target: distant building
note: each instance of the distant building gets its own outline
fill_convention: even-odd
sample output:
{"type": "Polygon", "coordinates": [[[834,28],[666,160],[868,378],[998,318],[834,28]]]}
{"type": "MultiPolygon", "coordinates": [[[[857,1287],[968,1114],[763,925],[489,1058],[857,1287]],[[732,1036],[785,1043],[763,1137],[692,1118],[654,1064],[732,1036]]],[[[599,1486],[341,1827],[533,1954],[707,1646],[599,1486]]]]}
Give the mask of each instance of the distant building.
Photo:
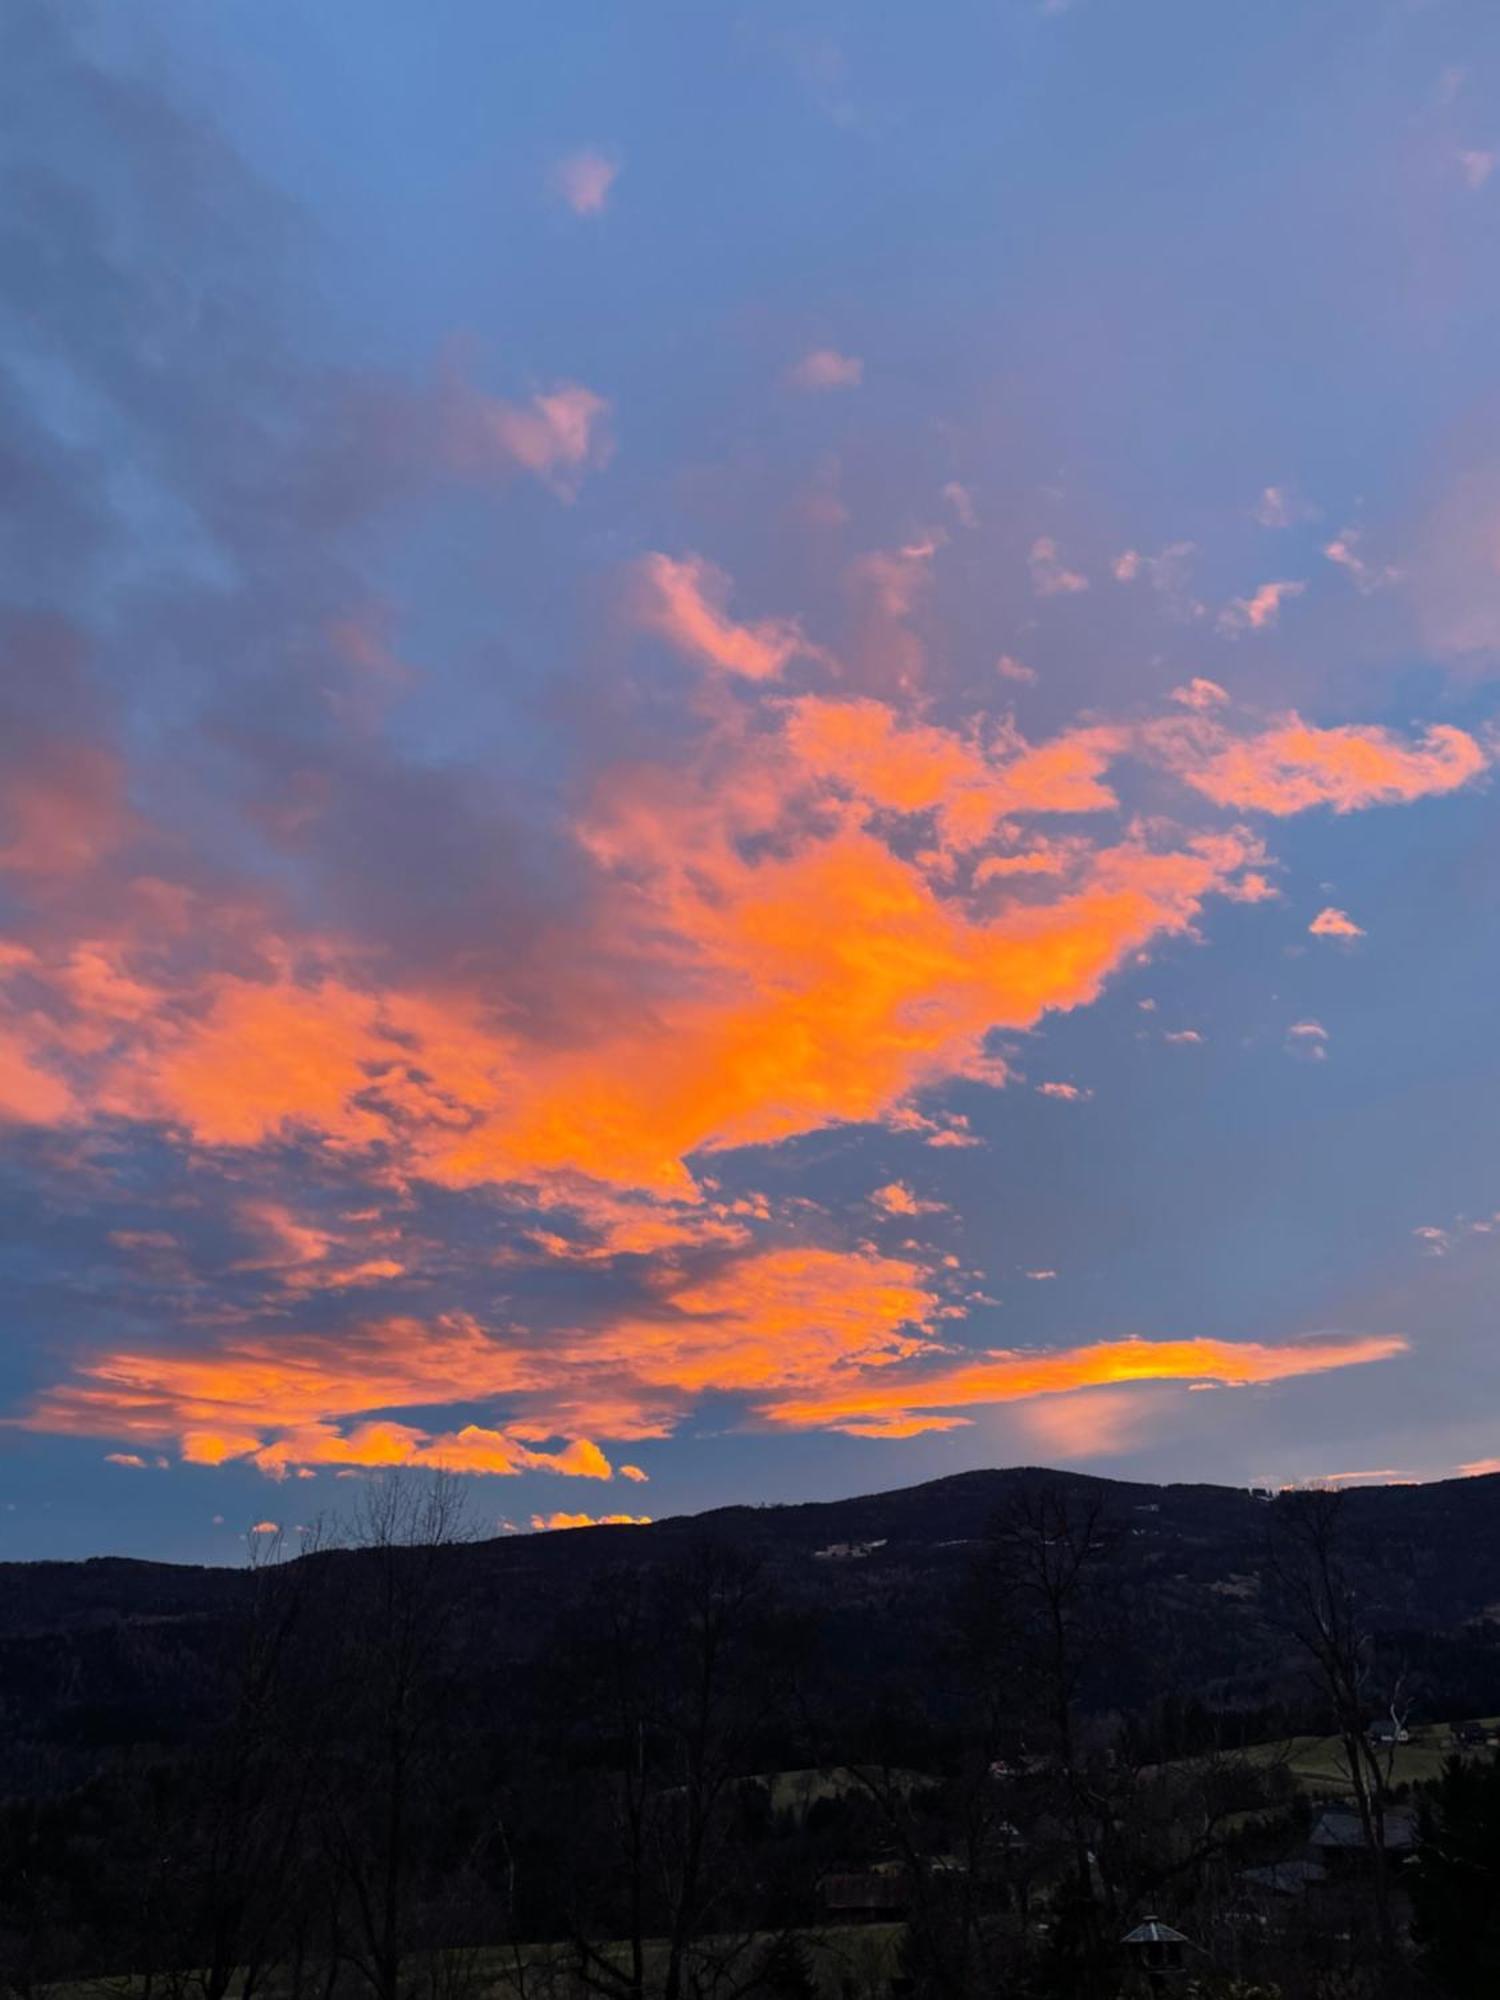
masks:
{"type": "Polygon", "coordinates": [[[1492,1741],[1493,1733],[1489,1725],[1476,1719],[1452,1724],[1451,1739],[1454,1746],[1461,1749],[1484,1748],[1492,1741]]]}
{"type": "Polygon", "coordinates": [[[1370,1724],[1366,1732],[1367,1739],[1373,1747],[1391,1747],[1409,1742],[1411,1736],[1405,1725],[1392,1718],[1383,1718],[1370,1724]]]}
{"type": "MultiPolygon", "coordinates": [[[[1315,1857],[1330,1867],[1345,1865],[1366,1855],[1368,1848],[1363,1823],[1358,1813],[1351,1807],[1326,1808],[1320,1815],[1309,1838],[1309,1847],[1315,1857]]],[[[1416,1838],[1416,1814],[1411,1808],[1395,1807],[1386,1809],[1383,1819],[1383,1848],[1388,1855],[1404,1855],[1413,1849],[1416,1838]]]]}
{"type": "Polygon", "coordinates": [[[887,1544],[886,1537],[875,1540],[836,1543],[813,1552],[814,1560],[843,1561],[864,1559],[887,1544]]]}
{"type": "Polygon", "coordinates": [[[1236,1879],[1252,1891],[1279,1896],[1298,1896],[1327,1880],[1327,1869],[1321,1861],[1307,1859],[1291,1859],[1264,1866],[1247,1868],[1239,1872],[1236,1879]]]}

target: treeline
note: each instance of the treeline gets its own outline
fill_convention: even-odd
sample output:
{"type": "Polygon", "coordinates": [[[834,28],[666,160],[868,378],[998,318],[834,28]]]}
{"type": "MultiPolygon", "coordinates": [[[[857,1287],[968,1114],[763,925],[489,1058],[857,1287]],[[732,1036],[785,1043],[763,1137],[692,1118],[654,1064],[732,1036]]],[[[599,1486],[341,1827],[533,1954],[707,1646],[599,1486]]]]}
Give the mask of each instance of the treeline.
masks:
{"type": "Polygon", "coordinates": [[[459,1587],[466,1540],[459,1486],[394,1480],[362,1485],[357,1516],[289,1559],[263,1548],[233,1611],[173,1651],[175,1718],[134,1739],[69,1746],[88,1774],[0,1804],[0,1981],[18,1997],[124,1976],[143,2000],[476,2000],[479,1994],[615,2000],[878,2000],[895,1991],[922,2000],[1111,2000],[1153,1971],[1124,1940],[1148,1915],[1166,1919],[1188,1940],[1164,1974],[1177,1990],[1318,2000],[1487,1991],[1485,1881],[1500,1890],[1500,1855],[1484,1839],[1500,1822],[1500,1780],[1458,1771],[1430,1804],[1415,1862],[1387,1839],[1398,1806],[1390,1759],[1369,1742],[1370,1719],[1411,1702],[1412,1664],[1373,1641],[1343,1562],[1336,1496],[1290,1495],[1269,1510],[1266,1567],[1275,1614],[1307,1670],[1299,1699],[1229,1717],[1171,1686],[1158,1628],[1122,1580],[1118,1530],[1101,1498],[1064,1485],[1019,1492],[993,1524],[939,1623],[908,1649],[907,1679],[862,1685],[833,1635],[746,1549],[680,1539],[667,1559],[602,1567],[587,1600],[562,1611],[546,1645],[516,1658],[498,1641],[507,1609],[459,1587]],[[1359,1851],[1316,1899],[1253,1896],[1245,1881],[1305,1843],[1310,1817],[1287,1770],[1256,1746],[1293,1716],[1338,1738],[1359,1851]],[[1149,1691],[1133,1706],[1108,1699],[1120,1687],[1149,1691]]]}

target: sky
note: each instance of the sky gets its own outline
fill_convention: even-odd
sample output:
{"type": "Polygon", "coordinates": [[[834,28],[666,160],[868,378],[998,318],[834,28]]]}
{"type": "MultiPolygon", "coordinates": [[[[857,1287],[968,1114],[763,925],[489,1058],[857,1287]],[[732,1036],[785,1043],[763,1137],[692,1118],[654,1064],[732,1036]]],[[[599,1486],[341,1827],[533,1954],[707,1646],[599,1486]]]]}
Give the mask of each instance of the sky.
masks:
{"type": "Polygon", "coordinates": [[[554,1],[236,0],[14,1],[0,39],[0,1555],[239,1561],[268,1522],[294,1535],[391,1465],[458,1474],[485,1533],[852,1494],[1013,1462],[1228,1483],[1446,1477],[1498,1467],[1500,732],[1500,13],[1486,0],[941,0],[554,1]]]}

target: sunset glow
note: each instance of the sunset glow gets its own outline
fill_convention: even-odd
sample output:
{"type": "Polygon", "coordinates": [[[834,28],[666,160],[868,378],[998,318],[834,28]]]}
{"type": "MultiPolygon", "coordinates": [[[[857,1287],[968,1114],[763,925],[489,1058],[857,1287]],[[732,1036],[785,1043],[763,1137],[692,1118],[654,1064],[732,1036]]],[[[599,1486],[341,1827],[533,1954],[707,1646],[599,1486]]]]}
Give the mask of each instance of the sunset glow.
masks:
{"type": "Polygon", "coordinates": [[[961,4],[937,38],[915,9],[606,20],[584,53],[545,8],[525,23],[461,5],[441,37],[390,10],[380,46],[284,12],[274,58],[249,8],[164,9],[154,37],[41,9],[16,56],[29,109],[5,141],[16,295],[0,326],[0,454],[26,520],[0,547],[0,1111],[8,1354],[0,1396],[15,1553],[69,1551],[74,1495],[119,1505],[119,1548],[205,1556],[291,1492],[392,1466],[465,1475],[489,1524],[626,1525],[714,1503],[840,1494],[1038,1456],[1167,1478],[1300,1478],[1334,1462],[1470,1473],[1495,1464],[1492,1297],[1500,1190],[1493,1140],[1500,443],[1487,325],[1499,191],[1481,108],[1500,39],[1478,16],[1463,68],[1420,8],[1362,65],[1290,4],[1248,10],[1210,63],[1199,8],[961,4]],[[1291,113],[1268,134],[1253,76],[1302,66],[1291,113]],[[389,76],[431,61],[423,107],[390,105],[389,76]],[[1358,74],[1330,108],[1315,75],[1358,74]]]}

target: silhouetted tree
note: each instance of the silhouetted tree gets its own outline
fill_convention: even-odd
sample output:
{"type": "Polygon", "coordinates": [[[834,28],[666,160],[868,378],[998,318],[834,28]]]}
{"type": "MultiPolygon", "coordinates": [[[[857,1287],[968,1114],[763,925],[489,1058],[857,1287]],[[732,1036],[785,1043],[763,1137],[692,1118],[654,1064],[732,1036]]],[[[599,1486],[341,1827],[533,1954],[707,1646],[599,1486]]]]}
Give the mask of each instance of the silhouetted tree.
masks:
{"type": "Polygon", "coordinates": [[[1378,1949],[1388,1979],[1394,1979],[1399,1958],[1385,1842],[1389,1767],[1379,1756],[1367,1733],[1373,1705],[1373,1646],[1348,1569],[1344,1548],[1345,1494],[1330,1488],[1281,1493],[1272,1510],[1269,1566],[1283,1622],[1304,1653],[1316,1677],[1338,1737],[1366,1851],[1371,1910],[1378,1949]]]}
{"type": "Polygon", "coordinates": [[[1466,1763],[1455,1756],[1449,1759],[1421,1819],[1421,1840],[1410,1876],[1414,1936],[1426,1971],[1444,2000],[1492,2000],[1500,1991],[1500,1760],[1466,1763]]]}

